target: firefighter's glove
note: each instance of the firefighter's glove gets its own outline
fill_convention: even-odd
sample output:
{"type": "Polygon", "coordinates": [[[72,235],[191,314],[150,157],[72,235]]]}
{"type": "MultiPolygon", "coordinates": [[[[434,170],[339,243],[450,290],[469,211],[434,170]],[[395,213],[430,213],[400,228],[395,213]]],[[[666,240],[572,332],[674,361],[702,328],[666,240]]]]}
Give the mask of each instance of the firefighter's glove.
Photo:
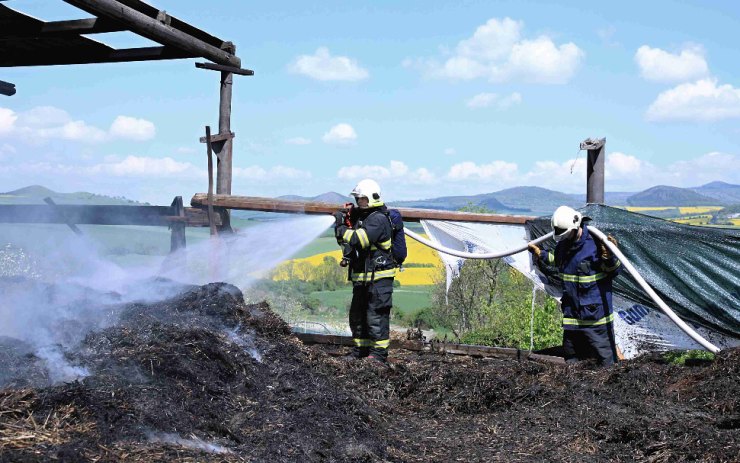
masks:
{"type": "Polygon", "coordinates": [[[333,215],[335,219],[335,223],[334,226],[335,228],[345,224],[346,214],[342,211],[336,211],[333,215]]]}
{"type": "Polygon", "coordinates": [[[528,251],[533,254],[534,257],[537,261],[540,257],[542,252],[540,248],[537,246],[533,244],[528,244],[528,251]]]}
{"type": "Polygon", "coordinates": [[[348,228],[346,225],[342,224],[335,227],[335,237],[339,245],[343,245],[343,237],[348,228]]]}
{"type": "MultiPolygon", "coordinates": [[[[599,246],[600,246],[600,252],[601,258],[605,260],[610,258],[612,257],[612,253],[606,245],[602,242],[599,246]]],[[[618,246],[618,242],[616,238],[611,235],[607,235],[607,240],[613,244],[614,246],[618,246]]]]}

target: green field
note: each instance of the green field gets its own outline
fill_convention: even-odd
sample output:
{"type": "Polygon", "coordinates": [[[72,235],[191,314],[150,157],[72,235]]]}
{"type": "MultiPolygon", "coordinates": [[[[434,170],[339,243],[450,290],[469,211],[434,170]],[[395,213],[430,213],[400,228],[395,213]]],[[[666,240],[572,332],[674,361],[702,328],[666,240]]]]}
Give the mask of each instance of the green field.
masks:
{"type": "MultiPolygon", "coordinates": [[[[407,286],[394,289],[393,298],[393,305],[405,314],[414,312],[431,305],[431,286],[407,286]]],[[[311,293],[311,297],[314,297],[320,301],[323,306],[339,309],[345,309],[349,306],[352,295],[352,290],[350,287],[335,291],[318,291],[311,293]]]]}

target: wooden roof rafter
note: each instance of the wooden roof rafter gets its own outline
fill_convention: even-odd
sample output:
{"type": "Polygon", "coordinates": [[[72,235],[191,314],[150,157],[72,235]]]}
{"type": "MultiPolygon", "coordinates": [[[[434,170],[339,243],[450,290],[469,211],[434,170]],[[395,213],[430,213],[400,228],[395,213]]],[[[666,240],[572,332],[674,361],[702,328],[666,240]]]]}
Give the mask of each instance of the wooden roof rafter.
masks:
{"type": "Polygon", "coordinates": [[[170,15],[140,0],[63,0],[95,17],[89,18],[49,22],[42,21],[10,8],[0,2],[0,67],[35,66],[140,61],[202,57],[236,72],[240,71],[245,74],[251,71],[241,69],[241,61],[235,54],[234,44],[218,38],[170,15]],[[156,42],[161,46],[123,49],[116,49],[87,37],[86,34],[92,34],[128,31],[156,42]]]}

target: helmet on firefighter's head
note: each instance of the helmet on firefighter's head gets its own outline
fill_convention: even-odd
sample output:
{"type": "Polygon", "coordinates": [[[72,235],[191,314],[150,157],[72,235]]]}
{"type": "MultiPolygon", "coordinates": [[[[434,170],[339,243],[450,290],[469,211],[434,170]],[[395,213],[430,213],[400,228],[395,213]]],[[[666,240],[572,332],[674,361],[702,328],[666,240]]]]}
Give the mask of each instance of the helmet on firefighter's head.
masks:
{"type": "Polygon", "coordinates": [[[567,206],[561,206],[556,209],[552,216],[551,223],[554,234],[553,239],[558,242],[573,236],[573,232],[580,228],[583,218],[581,213],[567,206]]]}
{"type": "Polygon", "coordinates": [[[380,196],[380,187],[377,182],[371,179],[365,179],[360,181],[350,194],[355,197],[356,201],[362,197],[368,198],[368,203],[367,207],[372,208],[381,206],[384,204],[380,196]]]}

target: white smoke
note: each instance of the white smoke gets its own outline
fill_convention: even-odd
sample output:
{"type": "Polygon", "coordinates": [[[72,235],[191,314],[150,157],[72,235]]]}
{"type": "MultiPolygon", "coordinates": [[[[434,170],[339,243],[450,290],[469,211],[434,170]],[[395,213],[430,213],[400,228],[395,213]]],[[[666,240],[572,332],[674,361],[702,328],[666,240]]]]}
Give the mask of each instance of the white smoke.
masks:
{"type": "Polygon", "coordinates": [[[220,454],[231,453],[233,452],[229,449],[220,445],[207,442],[195,436],[188,439],[183,438],[177,434],[171,433],[160,433],[150,432],[147,437],[150,443],[160,443],[176,445],[191,449],[203,450],[212,453],[220,454]]]}
{"type": "MultiPolygon", "coordinates": [[[[87,333],[116,324],[121,309],[126,302],[153,302],[171,297],[182,290],[182,284],[202,284],[219,281],[230,283],[243,289],[282,261],[289,258],[325,231],[333,219],[328,216],[292,216],[288,219],[256,224],[233,235],[204,240],[175,254],[166,256],[149,256],[147,265],[121,266],[102,255],[101,246],[89,234],[79,237],[60,227],[41,226],[47,239],[39,239],[39,234],[24,234],[8,225],[0,227],[0,335],[24,341],[33,346],[36,356],[45,360],[51,381],[73,381],[89,374],[83,366],[70,365],[64,354],[77,346],[87,333]]],[[[253,346],[245,346],[256,359],[261,360],[261,353],[253,346]]]]}

